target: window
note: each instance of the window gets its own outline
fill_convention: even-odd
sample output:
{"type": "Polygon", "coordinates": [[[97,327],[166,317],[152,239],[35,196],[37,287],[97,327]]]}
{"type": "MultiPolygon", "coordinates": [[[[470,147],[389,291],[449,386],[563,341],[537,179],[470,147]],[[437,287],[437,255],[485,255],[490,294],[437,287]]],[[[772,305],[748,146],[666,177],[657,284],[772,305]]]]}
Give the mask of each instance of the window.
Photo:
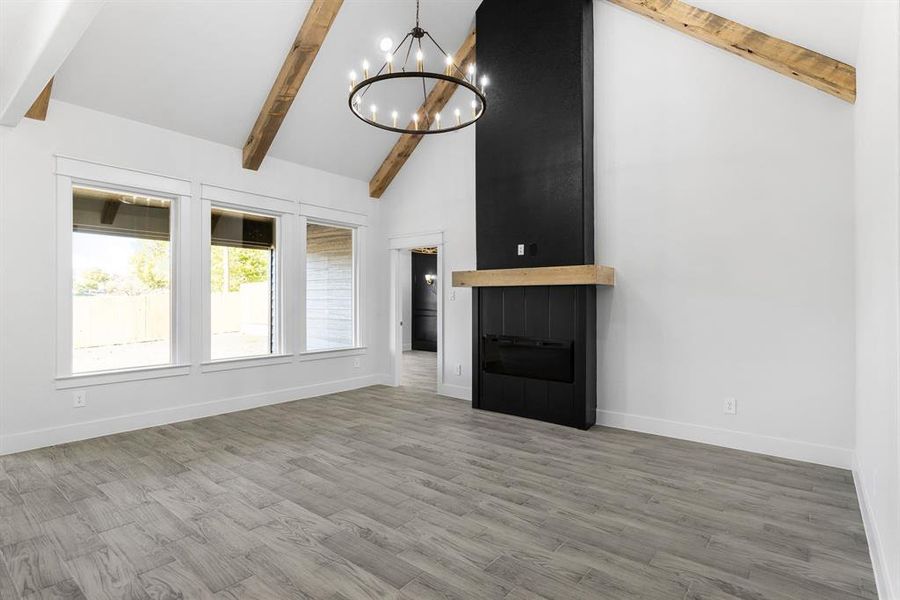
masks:
{"type": "Polygon", "coordinates": [[[211,207],[210,236],[210,359],[215,360],[250,357],[273,354],[278,351],[276,292],[276,218],[234,210],[211,207]]]}
{"type": "Polygon", "coordinates": [[[144,195],[114,190],[75,185],[72,189],[72,339],[71,372],[75,374],[170,364],[172,360],[172,199],[144,195]]]}
{"type": "Polygon", "coordinates": [[[355,304],[354,228],[307,223],[306,271],[306,328],[307,334],[306,351],[318,351],[353,347],[356,343],[355,304]]]}

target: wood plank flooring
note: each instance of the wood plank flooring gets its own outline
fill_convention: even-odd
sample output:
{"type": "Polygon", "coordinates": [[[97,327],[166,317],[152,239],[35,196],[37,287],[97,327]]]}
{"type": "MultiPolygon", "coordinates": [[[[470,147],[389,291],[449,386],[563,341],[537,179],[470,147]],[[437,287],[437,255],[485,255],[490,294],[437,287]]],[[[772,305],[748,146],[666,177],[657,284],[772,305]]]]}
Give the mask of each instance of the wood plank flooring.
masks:
{"type": "Polygon", "coordinates": [[[597,428],[587,432],[470,409],[469,405],[412,388],[376,387],[0,457],[0,599],[28,598],[273,600],[278,598],[340,600],[399,598],[414,600],[667,599],[872,599],[876,597],[865,537],[850,472],[613,429],[597,428]]]}
{"type": "Polygon", "coordinates": [[[412,350],[402,352],[401,379],[401,385],[431,392],[437,391],[437,353],[433,352],[412,350]]]}

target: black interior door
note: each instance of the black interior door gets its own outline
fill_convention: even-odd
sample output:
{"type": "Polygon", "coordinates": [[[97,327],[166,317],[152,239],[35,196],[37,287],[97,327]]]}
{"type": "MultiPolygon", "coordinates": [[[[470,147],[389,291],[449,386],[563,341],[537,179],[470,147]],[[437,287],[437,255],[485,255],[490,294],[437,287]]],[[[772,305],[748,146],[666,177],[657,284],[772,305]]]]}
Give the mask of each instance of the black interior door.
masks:
{"type": "Polygon", "coordinates": [[[413,350],[437,351],[437,255],[412,252],[411,284],[412,296],[411,309],[412,317],[411,344],[413,350]]]}

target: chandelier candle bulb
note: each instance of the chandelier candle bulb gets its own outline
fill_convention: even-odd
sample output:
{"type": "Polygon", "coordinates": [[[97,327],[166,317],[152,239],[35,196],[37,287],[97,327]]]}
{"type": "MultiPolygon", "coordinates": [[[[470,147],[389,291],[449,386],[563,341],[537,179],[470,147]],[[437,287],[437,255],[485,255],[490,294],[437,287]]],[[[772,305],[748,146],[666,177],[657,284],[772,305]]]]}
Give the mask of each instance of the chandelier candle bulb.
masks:
{"type": "Polygon", "coordinates": [[[478,104],[476,100],[472,100],[471,103],[472,110],[473,114],[473,118],[477,116],[477,112],[478,104]]]}
{"type": "Polygon", "coordinates": [[[440,129],[441,114],[440,113],[436,113],[434,119],[435,117],[435,129],[440,129]]]}
{"type": "Polygon", "coordinates": [[[488,77],[484,75],[483,75],[481,79],[481,85],[482,93],[484,94],[486,86],[488,85],[489,81],[488,77]]]}
{"type": "Polygon", "coordinates": [[[461,125],[461,112],[459,108],[456,108],[454,112],[455,114],[457,125],[461,125]]]}
{"type": "Polygon", "coordinates": [[[412,116],[414,124],[414,129],[418,131],[418,126],[419,118],[418,113],[414,113],[412,116]]]}
{"type": "Polygon", "coordinates": [[[363,68],[363,78],[368,80],[369,76],[369,65],[370,67],[368,60],[363,60],[362,66],[363,68]]]}
{"type": "Polygon", "coordinates": [[[474,63],[470,63],[467,70],[468,74],[471,79],[472,83],[475,83],[476,67],[474,63]]]}
{"type": "Polygon", "coordinates": [[[374,104],[370,106],[371,116],[371,118],[373,122],[377,122],[377,108],[374,104]]]}
{"type": "Polygon", "coordinates": [[[417,68],[420,72],[424,71],[424,55],[421,49],[419,49],[416,54],[417,68]]]}
{"type": "Polygon", "coordinates": [[[446,75],[450,76],[452,75],[453,63],[453,58],[450,54],[446,58],[446,75]]]}
{"type": "Polygon", "coordinates": [[[392,117],[393,127],[397,128],[398,113],[396,110],[392,112],[392,117]]]}
{"type": "Polygon", "coordinates": [[[387,70],[389,74],[393,72],[392,69],[393,54],[389,52],[388,52],[385,57],[386,64],[387,66],[387,70]]]}
{"type": "Polygon", "coordinates": [[[351,71],[349,75],[350,81],[350,90],[352,90],[354,86],[355,88],[357,77],[357,75],[355,71],[351,71]]]}

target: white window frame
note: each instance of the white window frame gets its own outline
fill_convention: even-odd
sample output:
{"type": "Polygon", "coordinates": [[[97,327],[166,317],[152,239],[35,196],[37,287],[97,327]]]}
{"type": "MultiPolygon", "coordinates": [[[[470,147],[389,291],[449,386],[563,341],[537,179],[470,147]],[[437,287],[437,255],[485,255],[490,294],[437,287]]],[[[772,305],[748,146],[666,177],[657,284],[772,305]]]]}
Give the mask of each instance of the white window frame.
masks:
{"type": "Polygon", "coordinates": [[[191,226],[191,185],[189,181],[146,172],[61,156],[56,156],[57,249],[56,254],[57,270],[56,387],[61,389],[171,376],[188,375],[190,371],[189,293],[191,256],[187,236],[191,226]],[[171,199],[170,272],[170,327],[171,359],[169,364],[74,374],[72,370],[73,352],[73,301],[72,297],[73,223],[73,188],[79,185],[123,191],[171,199]]]}
{"type": "Polygon", "coordinates": [[[314,360],[363,354],[366,349],[364,310],[361,309],[366,306],[365,265],[364,255],[367,238],[367,217],[362,214],[309,204],[301,204],[297,239],[299,246],[297,254],[302,272],[302,285],[297,296],[300,300],[301,315],[299,332],[301,347],[300,360],[314,360]],[[353,253],[352,259],[353,277],[352,315],[353,321],[353,344],[347,347],[312,350],[307,350],[306,319],[307,304],[306,300],[307,244],[307,224],[314,224],[351,229],[353,253]]]}
{"type": "Polygon", "coordinates": [[[292,305],[296,283],[292,246],[296,237],[295,230],[299,206],[291,201],[203,183],[201,187],[201,232],[202,330],[202,372],[211,372],[258,366],[291,362],[296,353],[293,331],[296,312],[292,305]],[[271,354],[243,357],[211,359],[211,212],[214,207],[275,218],[274,282],[272,299],[274,306],[272,326],[275,351],[271,354]]]}

